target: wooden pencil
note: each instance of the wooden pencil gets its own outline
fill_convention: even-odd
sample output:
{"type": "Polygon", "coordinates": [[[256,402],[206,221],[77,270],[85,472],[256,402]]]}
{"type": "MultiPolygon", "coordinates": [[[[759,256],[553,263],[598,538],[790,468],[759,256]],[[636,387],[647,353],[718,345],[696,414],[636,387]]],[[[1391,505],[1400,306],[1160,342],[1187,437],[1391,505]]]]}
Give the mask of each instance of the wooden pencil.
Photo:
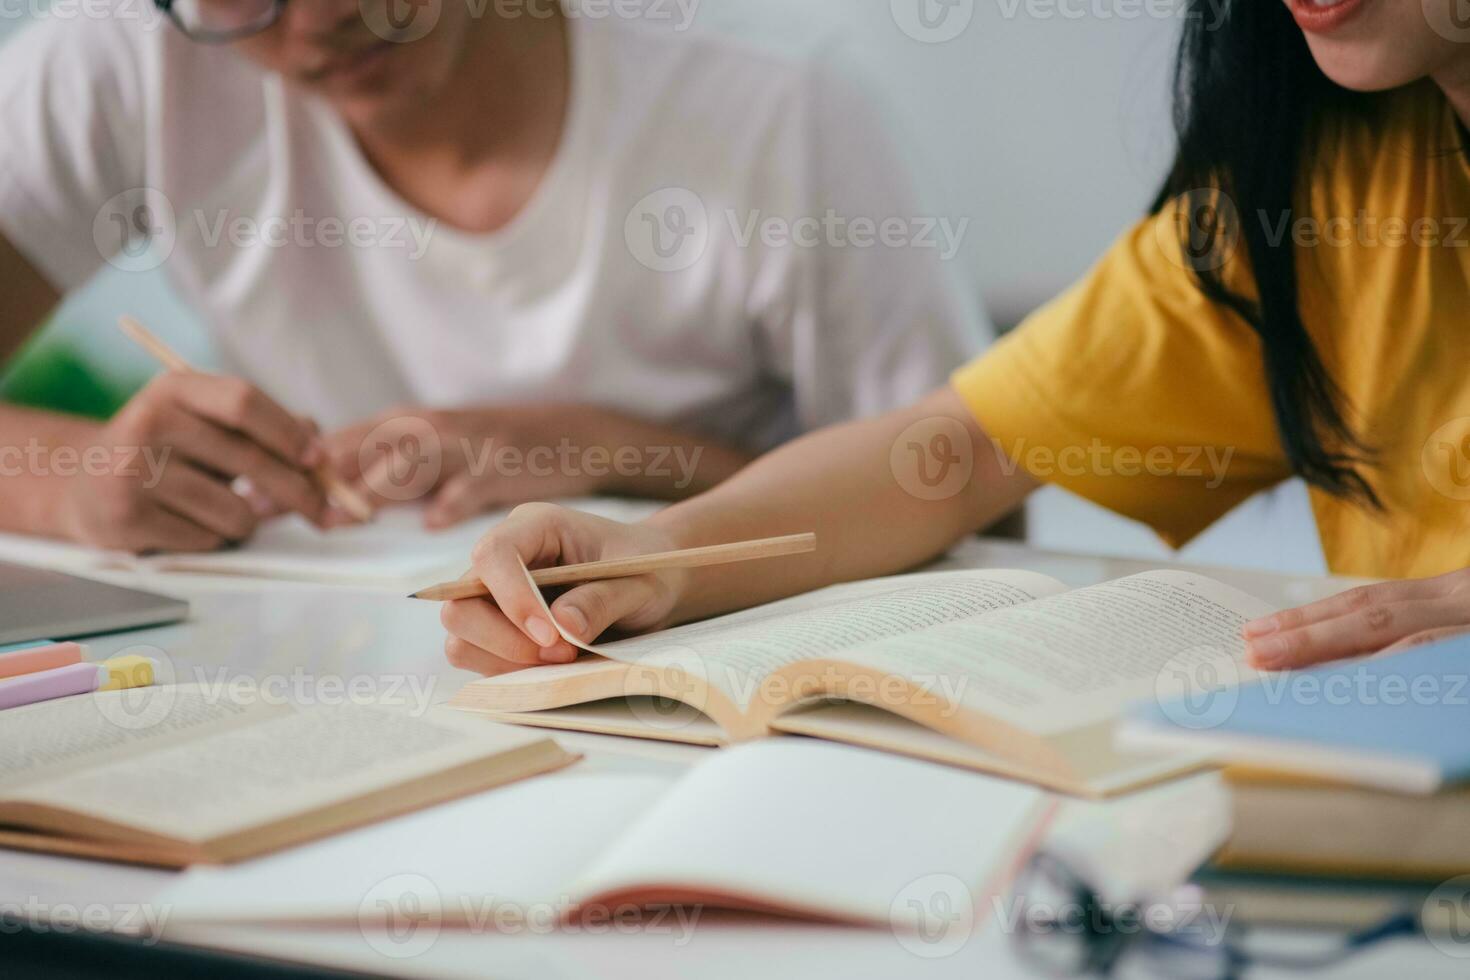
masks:
{"type": "MultiPolygon", "coordinates": [[[[647,555],[532,570],[530,575],[537,585],[543,587],[562,586],[611,579],[632,577],[666,569],[705,567],[808,553],[816,550],[816,535],[812,533],[800,534],[647,555]]],[[[480,580],[461,580],[431,587],[414,594],[410,598],[437,602],[486,597],[490,592],[480,580]]]]}
{"type": "MultiPolygon", "coordinates": [[[[366,522],[373,520],[374,510],[372,504],[334,472],[328,463],[323,463],[313,471],[313,475],[325,494],[357,520],[366,522]]],[[[194,370],[191,364],[136,319],[129,316],[122,316],[119,321],[121,331],[156,359],[169,371],[186,372],[194,370]]]]}

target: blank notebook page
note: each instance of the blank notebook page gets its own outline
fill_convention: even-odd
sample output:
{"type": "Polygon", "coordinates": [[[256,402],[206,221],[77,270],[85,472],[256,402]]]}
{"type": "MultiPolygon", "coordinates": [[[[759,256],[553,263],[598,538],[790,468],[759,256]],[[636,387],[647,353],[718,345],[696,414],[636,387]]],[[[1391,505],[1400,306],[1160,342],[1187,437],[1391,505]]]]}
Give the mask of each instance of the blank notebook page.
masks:
{"type": "Polygon", "coordinates": [[[953,877],[969,889],[976,917],[989,911],[988,895],[1047,822],[1047,794],[1030,786],[938,765],[815,740],[781,737],[724,750],[697,767],[624,835],[572,889],[577,894],[593,896],[656,886],[748,896],[760,905],[820,913],[869,922],[899,921],[912,912],[904,897],[933,874],[953,877]]]}

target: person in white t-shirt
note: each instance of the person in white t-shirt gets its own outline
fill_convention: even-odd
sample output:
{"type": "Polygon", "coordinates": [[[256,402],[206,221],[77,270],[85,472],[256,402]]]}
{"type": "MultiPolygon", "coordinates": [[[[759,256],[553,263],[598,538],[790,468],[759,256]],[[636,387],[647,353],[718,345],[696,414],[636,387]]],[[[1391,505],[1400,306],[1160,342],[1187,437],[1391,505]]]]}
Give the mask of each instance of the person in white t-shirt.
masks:
{"type": "Polygon", "coordinates": [[[560,5],[554,0],[159,0],[169,17],[143,17],[131,1],[102,18],[52,19],[18,34],[0,63],[0,357],[16,349],[61,298],[108,263],[132,271],[158,267],[209,326],[227,373],[160,375],[105,424],[0,405],[0,444],[81,452],[94,463],[62,477],[42,466],[0,482],[0,526],[122,549],[207,550],[248,537],[263,517],[285,509],[327,526],[339,518],[308,473],[326,459],[386,504],[425,499],[431,527],[523,500],[600,493],[678,498],[719,483],[754,455],[809,428],[906,404],[937,384],[984,343],[983,318],[951,260],[968,223],[926,214],[870,100],[826,43],[777,52],[732,36],[683,30],[676,6],[560,5]],[[164,458],[157,474],[138,460],[164,458]]]}

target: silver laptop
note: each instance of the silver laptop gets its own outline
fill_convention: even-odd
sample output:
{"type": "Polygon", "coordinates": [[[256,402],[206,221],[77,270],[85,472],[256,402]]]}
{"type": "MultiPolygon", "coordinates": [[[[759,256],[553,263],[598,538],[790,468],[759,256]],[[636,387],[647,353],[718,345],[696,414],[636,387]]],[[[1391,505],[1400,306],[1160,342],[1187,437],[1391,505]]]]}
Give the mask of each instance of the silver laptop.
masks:
{"type": "Polygon", "coordinates": [[[176,622],[188,617],[189,606],[185,601],[111,585],[52,571],[0,562],[0,645],[43,639],[70,639],[117,631],[176,622]]]}

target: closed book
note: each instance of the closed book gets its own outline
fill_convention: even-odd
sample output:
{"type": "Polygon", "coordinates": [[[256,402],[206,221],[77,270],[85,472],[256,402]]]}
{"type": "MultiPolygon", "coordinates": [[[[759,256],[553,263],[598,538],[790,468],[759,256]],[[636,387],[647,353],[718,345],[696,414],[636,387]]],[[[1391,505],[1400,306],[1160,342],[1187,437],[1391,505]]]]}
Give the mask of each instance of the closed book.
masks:
{"type": "Polygon", "coordinates": [[[1432,794],[1448,786],[1470,781],[1470,636],[1419,648],[1395,656],[1345,662],[1310,671],[1265,675],[1250,685],[1218,688],[1208,699],[1150,701],[1136,706],[1118,732],[1119,748],[1134,751],[1193,751],[1221,764],[1246,764],[1404,793],[1432,794]]]}
{"type": "Polygon", "coordinates": [[[1277,772],[1232,768],[1225,773],[1231,802],[1231,836],[1214,863],[1221,869],[1352,878],[1440,881],[1470,872],[1470,786],[1428,796],[1405,794],[1320,780],[1293,778],[1277,772]]]}

